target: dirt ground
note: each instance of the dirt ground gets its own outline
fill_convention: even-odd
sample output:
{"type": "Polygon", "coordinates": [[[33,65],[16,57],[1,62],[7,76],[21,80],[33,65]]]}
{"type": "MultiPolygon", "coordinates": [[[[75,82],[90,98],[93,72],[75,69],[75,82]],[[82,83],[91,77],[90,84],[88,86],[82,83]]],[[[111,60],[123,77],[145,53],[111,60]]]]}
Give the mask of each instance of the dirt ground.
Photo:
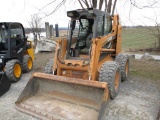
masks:
{"type": "MultiPolygon", "coordinates": [[[[160,78],[156,78],[154,79],[147,77],[149,76],[142,77],[143,73],[142,75],[140,75],[133,71],[137,71],[142,69],[137,69],[133,66],[139,67],[137,66],[144,67],[139,65],[143,63],[144,62],[131,61],[131,72],[129,80],[122,83],[121,86],[120,91],[118,95],[115,99],[110,101],[109,110],[108,114],[106,116],[106,120],[156,120],[160,106],[160,78]]],[[[40,53],[35,56],[36,57],[33,70],[31,73],[23,74],[22,78],[19,82],[15,83],[12,83],[12,85],[9,91],[0,98],[0,120],[35,120],[37,119],[27,115],[20,112],[15,109],[15,102],[27,83],[32,73],[36,71],[40,71],[43,72],[46,64],[49,59],[53,57],[53,53],[47,53],[42,52],[44,53],[40,53]]],[[[155,62],[155,64],[152,60],[152,67],[156,67],[159,62],[155,62]]],[[[156,72],[160,71],[160,69],[155,69],[152,71],[156,72]]],[[[145,63],[147,67],[147,65],[149,63],[145,63]]],[[[152,70],[151,67],[150,70],[152,70]]]]}

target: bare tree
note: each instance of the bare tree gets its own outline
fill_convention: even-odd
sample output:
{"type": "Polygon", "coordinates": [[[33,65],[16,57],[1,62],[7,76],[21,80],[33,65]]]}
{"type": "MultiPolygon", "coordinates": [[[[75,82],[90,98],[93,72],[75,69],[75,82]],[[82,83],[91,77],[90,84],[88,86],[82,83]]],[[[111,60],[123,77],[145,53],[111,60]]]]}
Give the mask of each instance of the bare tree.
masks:
{"type": "MultiPolygon", "coordinates": [[[[76,1],[79,2],[80,6],[84,9],[85,8],[96,8],[102,10],[102,6],[104,6],[104,11],[109,12],[107,13],[111,13],[111,10],[113,15],[116,4],[117,0],[75,0],[76,3],[76,1]]],[[[40,11],[49,6],[53,4],[58,1],[59,2],[56,6],[50,13],[44,15],[47,16],[48,16],[52,14],[58,10],[61,6],[65,5],[66,1],[67,0],[54,0],[52,1],[41,8],[38,10],[40,11]]]]}
{"type": "MultiPolygon", "coordinates": [[[[72,0],[73,3],[73,1],[75,2],[79,2],[80,6],[84,9],[85,8],[92,8],[90,7],[96,8],[102,10],[102,9],[104,5],[104,11],[109,12],[107,13],[112,13],[113,16],[116,6],[117,0],[72,0]]],[[[135,7],[141,9],[150,7],[154,7],[159,1],[160,0],[146,0],[142,2],[141,0],[123,0],[130,3],[132,7],[135,7]]],[[[55,7],[51,12],[47,14],[45,12],[45,17],[50,15],[57,11],[61,6],[65,5],[65,4],[67,0],[52,0],[52,1],[48,3],[38,10],[40,11],[49,6],[55,3],[58,3],[55,7]]]]}
{"type": "MultiPolygon", "coordinates": [[[[130,4],[139,9],[147,8],[151,8],[155,6],[153,5],[155,5],[160,1],[158,0],[145,0],[145,3],[144,1],[142,5],[142,2],[139,0],[129,0],[130,3],[130,4]]],[[[128,1],[128,0],[127,0],[127,1],[128,1]]]]}
{"type": "Polygon", "coordinates": [[[107,13],[111,13],[112,10],[112,16],[114,13],[117,0],[99,0],[99,3],[98,0],[91,0],[93,1],[89,0],[78,0],[78,1],[80,4],[82,8],[90,8],[91,7],[96,8],[100,10],[102,10],[102,6],[104,6],[104,11],[109,12],[107,13]]]}
{"type": "Polygon", "coordinates": [[[38,38],[40,39],[41,27],[41,18],[37,15],[39,14],[33,14],[31,17],[30,21],[28,21],[29,24],[31,29],[34,36],[34,44],[36,47],[38,38]]]}
{"type": "Polygon", "coordinates": [[[51,12],[47,14],[48,13],[42,13],[46,15],[44,17],[50,16],[51,15],[58,10],[61,6],[65,5],[66,1],[67,0],[54,0],[50,2],[46,4],[46,5],[39,9],[39,11],[41,11],[47,7],[53,4],[58,1],[59,2],[56,6],[51,12]]]}
{"type": "Polygon", "coordinates": [[[149,30],[151,35],[155,36],[157,41],[155,41],[155,48],[158,48],[160,51],[160,22],[158,22],[158,19],[156,14],[155,13],[155,17],[151,18],[147,17],[144,18],[146,18],[153,22],[154,22],[155,25],[153,26],[146,26],[146,29],[149,30]]]}
{"type": "MultiPolygon", "coordinates": [[[[151,32],[148,34],[155,36],[156,39],[155,44],[155,48],[159,47],[158,48],[160,51],[160,21],[159,23],[157,16],[158,18],[158,16],[155,11],[155,14],[153,17],[143,17],[145,18],[149,20],[150,20],[150,22],[154,23],[154,26],[146,26],[145,28],[151,32]]],[[[129,17],[130,19],[131,10],[132,9],[132,12],[134,7],[140,9],[148,8],[152,8],[153,11],[155,7],[156,8],[159,8],[159,3],[160,1],[158,0],[146,0],[142,2],[141,0],[127,0],[125,1],[129,2],[132,8],[131,8],[130,7],[129,17]]]]}

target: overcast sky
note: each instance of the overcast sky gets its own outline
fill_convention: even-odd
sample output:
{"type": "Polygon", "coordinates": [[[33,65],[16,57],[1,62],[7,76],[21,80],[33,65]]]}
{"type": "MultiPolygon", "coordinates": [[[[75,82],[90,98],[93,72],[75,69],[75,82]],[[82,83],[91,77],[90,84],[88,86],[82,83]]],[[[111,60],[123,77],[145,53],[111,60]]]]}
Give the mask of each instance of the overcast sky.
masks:
{"type": "MultiPolygon", "coordinates": [[[[28,21],[30,20],[30,16],[34,14],[40,13],[40,15],[41,17],[45,15],[42,13],[46,13],[49,14],[55,8],[56,4],[59,4],[57,2],[48,6],[44,8],[43,7],[47,4],[54,0],[1,0],[0,14],[1,12],[0,22],[5,22],[3,21],[10,22],[20,22],[26,27],[28,27],[28,21]],[[42,10],[38,10],[42,8],[43,8],[42,10]]],[[[119,14],[120,16],[122,25],[154,25],[156,18],[159,23],[160,23],[160,5],[159,3],[151,8],[147,8],[141,9],[135,8],[130,6],[129,2],[125,2],[125,0],[118,0],[117,7],[116,5],[117,8],[115,12],[119,14]]],[[[60,27],[64,27],[68,26],[68,24],[69,18],[67,18],[66,13],[66,11],[80,8],[80,4],[79,6],[78,2],[72,2],[75,0],[67,0],[67,1],[64,6],[59,9],[53,14],[47,17],[43,18],[42,23],[43,27],[45,21],[49,22],[50,24],[54,24],[58,23],[60,27]]],[[[147,5],[142,2],[147,0],[136,0],[139,1],[138,5],[140,6],[144,5],[145,6],[147,5]]],[[[149,0],[151,1],[153,0],[149,0]]]]}

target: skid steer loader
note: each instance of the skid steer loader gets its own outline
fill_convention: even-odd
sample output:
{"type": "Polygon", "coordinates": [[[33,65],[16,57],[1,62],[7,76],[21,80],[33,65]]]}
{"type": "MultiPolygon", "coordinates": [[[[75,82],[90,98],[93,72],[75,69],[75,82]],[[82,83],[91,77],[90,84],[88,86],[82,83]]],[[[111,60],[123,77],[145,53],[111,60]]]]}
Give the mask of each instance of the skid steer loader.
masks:
{"type": "Polygon", "coordinates": [[[1,22],[0,25],[0,95],[1,97],[4,93],[8,91],[11,85],[11,82],[16,82],[20,80],[22,74],[22,70],[24,72],[28,72],[32,70],[33,66],[33,62],[34,58],[33,50],[31,41],[27,41],[27,39],[25,36],[24,28],[23,28],[22,24],[13,22],[1,22]]]}
{"type": "Polygon", "coordinates": [[[122,27],[119,23],[119,16],[117,15],[111,16],[105,12],[92,8],[87,9],[80,9],[67,12],[67,16],[71,18],[69,30],[69,34],[68,38],[61,38],[57,40],[57,45],[54,57],[47,64],[45,68],[45,73],[34,73],[23,91],[16,102],[16,108],[21,111],[41,119],[66,120],[70,119],[73,120],[104,120],[107,112],[107,108],[110,98],[115,98],[118,93],[121,81],[121,80],[127,80],[128,76],[129,68],[129,60],[127,56],[121,54],[121,31],[122,27]]]}

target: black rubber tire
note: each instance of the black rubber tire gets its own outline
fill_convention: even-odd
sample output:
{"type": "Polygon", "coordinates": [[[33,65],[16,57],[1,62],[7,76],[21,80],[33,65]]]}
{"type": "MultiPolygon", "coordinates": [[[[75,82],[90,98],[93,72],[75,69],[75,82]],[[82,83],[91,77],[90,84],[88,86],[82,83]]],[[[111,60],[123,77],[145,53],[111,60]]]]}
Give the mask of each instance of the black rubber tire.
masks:
{"type": "Polygon", "coordinates": [[[22,69],[20,61],[16,59],[14,59],[9,61],[8,61],[5,66],[6,76],[7,74],[8,79],[12,82],[16,82],[20,80],[22,75],[22,69]],[[14,67],[16,64],[20,64],[19,65],[21,69],[21,73],[19,77],[16,77],[14,73],[14,67]]]}
{"type": "Polygon", "coordinates": [[[45,73],[49,74],[53,74],[53,70],[52,69],[54,61],[52,57],[47,63],[45,69],[45,73]]]}
{"type": "Polygon", "coordinates": [[[116,63],[117,61],[120,66],[121,72],[121,80],[124,81],[128,80],[129,73],[129,65],[130,67],[129,63],[130,65],[129,56],[122,54],[118,54],[115,59],[116,63]],[[126,65],[128,64],[128,69],[126,65]],[[127,68],[128,70],[126,70],[127,68]]]}
{"type": "Polygon", "coordinates": [[[121,79],[120,68],[118,64],[119,63],[112,61],[114,62],[106,62],[102,64],[99,74],[99,81],[103,82],[107,82],[110,94],[111,99],[114,99],[117,95],[118,94],[121,82],[121,79]],[[116,72],[119,76],[118,81],[118,85],[116,89],[115,86],[116,72]]]}
{"type": "Polygon", "coordinates": [[[28,73],[28,72],[32,71],[33,67],[33,62],[32,58],[28,55],[24,55],[23,58],[23,71],[24,73],[28,73]],[[28,60],[30,59],[32,64],[31,68],[28,67],[28,60]]]}

